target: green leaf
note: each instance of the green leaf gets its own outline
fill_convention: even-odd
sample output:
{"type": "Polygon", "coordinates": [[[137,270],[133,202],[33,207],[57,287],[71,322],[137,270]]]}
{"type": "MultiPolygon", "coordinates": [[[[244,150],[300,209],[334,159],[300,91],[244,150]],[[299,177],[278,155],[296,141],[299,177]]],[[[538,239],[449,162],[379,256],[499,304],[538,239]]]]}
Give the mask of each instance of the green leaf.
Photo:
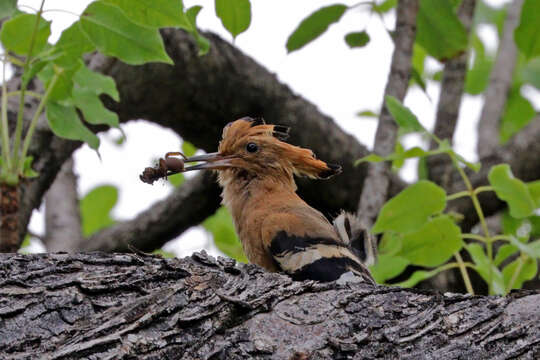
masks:
{"type": "Polygon", "coordinates": [[[496,8],[489,5],[484,1],[477,1],[476,4],[473,25],[473,29],[479,24],[494,24],[498,31],[499,37],[501,36],[506,16],[506,7],[496,8]]]}
{"type": "Polygon", "coordinates": [[[133,65],[139,65],[148,62],[162,62],[172,64],[173,62],[166,53],[164,47],[159,31],[155,29],[140,26],[130,21],[117,7],[99,1],[92,3],[86,8],[81,16],[80,25],[82,30],[99,51],[106,55],[114,56],[127,63],[133,65]]]}
{"type": "Polygon", "coordinates": [[[502,219],[501,223],[503,232],[504,234],[511,235],[517,237],[520,241],[524,243],[528,241],[531,235],[531,224],[529,218],[525,218],[517,219],[511,216],[508,211],[504,211],[502,215],[502,219]]]}
{"type": "Polygon", "coordinates": [[[35,75],[39,73],[48,63],[48,61],[39,60],[37,61],[33,61],[30,65],[28,71],[23,72],[22,77],[22,82],[26,87],[32,78],[33,79],[35,75]]]}
{"type": "Polygon", "coordinates": [[[420,5],[417,17],[417,25],[416,42],[422,46],[432,56],[440,60],[448,59],[456,56],[465,51],[467,44],[467,32],[455,13],[449,1],[431,0],[420,0],[420,5]]]}
{"type": "Polygon", "coordinates": [[[540,208],[540,180],[538,180],[533,182],[527,183],[527,185],[529,192],[535,203],[537,208],[540,208]]]}
{"type": "Polygon", "coordinates": [[[220,19],[223,25],[234,38],[248,29],[251,21],[251,7],[250,0],[215,0],[215,4],[216,14],[220,19]]]}
{"type": "Polygon", "coordinates": [[[363,47],[369,43],[370,39],[369,35],[366,31],[362,31],[360,32],[356,32],[348,33],[345,37],[345,41],[350,48],[363,47]]]}
{"type": "Polygon", "coordinates": [[[379,242],[378,249],[378,254],[395,255],[399,253],[403,245],[402,235],[392,232],[385,232],[382,237],[381,241],[379,242]]]}
{"type": "Polygon", "coordinates": [[[74,106],[67,106],[54,102],[48,102],[46,109],[46,114],[49,125],[54,134],[60,137],[73,140],[80,140],[86,142],[91,148],[96,149],[99,147],[99,138],[87,128],[84,125],[77,114],[74,106]]]}
{"type": "MultiPolygon", "coordinates": [[[[22,249],[29,247],[31,242],[30,239],[30,235],[28,234],[26,234],[19,250],[20,253],[22,249]]],[[[22,253],[24,253],[23,251],[22,253]]]]}
{"type": "Polygon", "coordinates": [[[393,278],[402,273],[409,263],[407,260],[401,257],[384,254],[380,254],[377,259],[377,263],[370,267],[370,271],[376,282],[380,284],[384,283],[388,280],[393,278]]]}
{"type": "Polygon", "coordinates": [[[478,273],[484,280],[488,285],[490,289],[490,294],[494,294],[503,295],[506,293],[503,275],[499,270],[494,264],[490,264],[489,260],[486,255],[482,246],[476,243],[472,243],[465,246],[475,264],[475,268],[478,273]],[[489,280],[489,271],[491,267],[492,280],[490,284],[489,280]]]}
{"type": "Polygon", "coordinates": [[[420,157],[419,159],[417,171],[419,180],[428,180],[429,178],[429,169],[427,163],[427,158],[425,157],[420,157]]]}
{"type": "MultiPolygon", "coordinates": [[[[449,142],[448,139],[443,139],[441,142],[440,140],[439,147],[435,150],[439,152],[444,152],[450,155],[451,156],[455,157],[458,162],[463,164],[470,168],[472,170],[476,172],[480,170],[481,166],[481,162],[473,163],[472,163],[468,161],[462,156],[456,152],[454,151],[449,142]]],[[[430,135],[429,132],[428,135],[430,135]]]]}
{"type": "Polygon", "coordinates": [[[189,142],[184,140],[181,147],[182,151],[182,152],[186,157],[190,157],[194,155],[196,153],[197,149],[193,144],[189,142]]]}
{"type": "Polygon", "coordinates": [[[514,33],[514,37],[516,44],[522,53],[528,58],[532,58],[540,55],[540,29],[538,25],[538,14],[540,14],[540,1],[536,0],[526,0],[522,5],[520,23],[514,33]]]}
{"type": "Polygon", "coordinates": [[[360,111],[355,115],[359,116],[364,117],[372,117],[377,118],[379,115],[376,113],[370,110],[362,110],[364,111],[360,111]]]}
{"type": "Polygon", "coordinates": [[[534,259],[536,259],[540,258],[540,239],[529,243],[524,243],[520,241],[516,238],[512,236],[510,238],[510,243],[515,246],[523,253],[534,259]]]}
{"type": "Polygon", "coordinates": [[[189,24],[183,13],[183,4],[181,0],[101,0],[104,2],[119,8],[127,18],[136,24],[152,28],[173,27],[180,27],[185,29],[189,29],[189,24]]]}
{"type": "Polygon", "coordinates": [[[438,81],[438,82],[442,81],[443,73],[443,72],[444,71],[440,70],[435,72],[431,75],[431,79],[434,81],[438,81]]]}
{"type": "Polygon", "coordinates": [[[472,163],[468,161],[463,157],[459,154],[453,151],[452,152],[454,155],[458,160],[460,162],[464,164],[468,167],[475,172],[478,172],[481,168],[481,164],[480,162],[472,163]]]}
{"type": "Polygon", "coordinates": [[[153,251],[152,254],[155,255],[161,256],[163,258],[175,258],[176,256],[177,255],[171,252],[166,251],[162,249],[157,249],[153,251]]]}
{"type": "Polygon", "coordinates": [[[538,238],[540,238],[540,216],[535,215],[528,218],[528,219],[532,228],[531,229],[531,237],[538,238]]]}
{"type": "Polygon", "coordinates": [[[304,19],[289,37],[287,41],[286,48],[289,53],[299,49],[315,39],[326,31],[331,24],[339,21],[342,16],[348,7],[342,4],[337,4],[328,6],[319,9],[304,19]]]}
{"type": "Polygon", "coordinates": [[[366,162],[370,162],[374,163],[384,161],[397,161],[399,162],[410,158],[423,157],[430,155],[430,152],[428,152],[419,147],[414,147],[405,151],[399,151],[392,154],[386,157],[382,157],[378,155],[374,154],[370,154],[359,159],[355,161],[354,165],[356,166],[361,163],[366,162]]]}
{"type": "Polygon", "coordinates": [[[372,10],[377,13],[382,14],[386,13],[397,6],[397,1],[399,0],[386,0],[379,4],[376,4],[374,1],[372,4],[372,10]]]}
{"type": "Polygon", "coordinates": [[[193,6],[186,11],[186,16],[188,20],[191,25],[191,30],[190,32],[195,39],[199,47],[199,51],[198,55],[200,56],[204,55],[208,52],[210,47],[210,43],[208,39],[203,36],[199,34],[196,24],[196,20],[199,13],[202,7],[197,5],[193,6]]]}
{"type": "Polygon", "coordinates": [[[114,127],[119,127],[119,122],[118,115],[104,107],[104,106],[98,96],[92,91],[86,88],[74,88],[72,101],[74,105],[82,111],[85,121],[91,124],[105,124],[114,127]]]}
{"type": "Polygon", "coordinates": [[[182,185],[184,183],[185,179],[184,175],[182,173],[178,173],[167,177],[167,179],[171,185],[175,186],[173,187],[178,187],[182,185]]]}
{"type": "Polygon", "coordinates": [[[63,68],[58,66],[53,63],[49,63],[43,70],[38,73],[38,77],[44,84],[47,89],[56,73],[58,77],[49,95],[49,101],[55,101],[64,100],[71,97],[73,86],[73,77],[81,63],[76,63],[72,68],[63,68]]]}
{"type": "Polygon", "coordinates": [[[392,171],[398,172],[397,171],[403,166],[405,162],[405,158],[404,155],[405,151],[403,146],[399,140],[395,142],[395,147],[394,154],[395,154],[397,158],[396,159],[392,161],[392,171]]]}
{"type": "Polygon", "coordinates": [[[446,193],[442,188],[431,182],[427,181],[421,181],[410,186],[391,199],[383,206],[371,231],[376,234],[386,231],[393,231],[401,233],[405,233],[415,231],[422,227],[428,220],[430,216],[437,214],[443,211],[446,206],[446,193]]]}
{"type": "Polygon", "coordinates": [[[522,68],[521,73],[521,77],[523,81],[532,85],[538,89],[540,89],[540,57],[529,60],[526,65],[522,68]]]}
{"type": "Polygon", "coordinates": [[[24,159],[23,168],[23,174],[24,178],[34,178],[39,176],[39,173],[37,172],[32,168],[33,156],[28,156],[24,159]]]}
{"type": "Polygon", "coordinates": [[[104,228],[114,224],[114,220],[112,218],[110,213],[118,201],[118,190],[115,186],[109,185],[102,185],[92,189],[80,200],[80,205],[82,228],[83,235],[86,237],[104,228]]]}
{"type": "Polygon", "coordinates": [[[206,219],[203,223],[203,227],[213,235],[214,241],[219,250],[226,254],[226,255],[235,259],[241,262],[247,263],[248,261],[243,252],[242,245],[236,234],[231,216],[226,208],[220,207],[214,215],[206,219]]]}
{"type": "Polygon", "coordinates": [[[439,269],[435,269],[430,271],[420,270],[416,271],[412,274],[410,278],[402,282],[396,284],[392,284],[403,288],[410,288],[422,281],[432,277],[438,274],[440,271],[439,269]]]}
{"type": "Polygon", "coordinates": [[[387,108],[394,119],[399,126],[405,133],[418,132],[426,132],[425,128],[421,125],[417,118],[408,108],[401,104],[401,102],[393,96],[387,95],[385,98],[387,108]]]}
{"type": "Polygon", "coordinates": [[[120,100],[119,94],[114,80],[112,77],[103,75],[95,72],[89,69],[85,66],[81,66],[81,67],[75,74],[73,78],[74,83],[78,86],[82,88],[90,90],[96,95],[107,94],[116,101],[120,100]]]}
{"type": "Polygon", "coordinates": [[[79,22],[75,22],[63,31],[59,39],[53,48],[52,53],[62,57],[56,63],[67,66],[66,62],[81,62],[80,57],[84,54],[95,50],[95,46],[90,41],[86,35],[82,31],[79,22]]]}
{"type": "Polygon", "coordinates": [[[519,249],[515,246],[510,244],[503,244],[498,250],[495,258],[493,262],[494,262],[495,266],[499,266],[500,265],[509,257],[517,253],[519,249]]]}
{"type": "Polygon", "coordinates": [[[355,161],[354,166],[356,166],[362,163],[367,162],[375,163],[379,162],[386,161],[386,158],[373,153],[368,155],[367,155],[355,161]]]}
{"type": "Polygon", "coordinates": [[[428,96],[427,92],[427,89],[426,84],[420,73],[414,68],[412,68],[411,71],[411,84],[417,84],[428,96]]]}
{"type": "Polygon", "coordinates": [[[532,215],[536,207],[536,205],[532,198],[526,185],[521,180],[514,178],[514,177],[508,164],[501,164],[496,166],[492,167],[488,175],[489,182],[493,187],[498,198],[508,203],[511,216],[518,218],[526,217],[532,215]]]}
{"type": "Polygon", "coordinates": [[[420,74],[424,74],[424,67],[425,61],[427,57],[427,53],[425,49],[417,43],[413,43],[413,48],[412,67],[417,70],[420,74]]]}
{"type": "Polygon", "coordinates": [[[515,89],[509,93],[507,101],[504,113],[503,113],[500,126],[500,138],[502,143],[507,142],[511,137],[517,133],[531,121],[536,116],[536,112],[534,108],[528,100],[521,96],[519,89],[515,89]]]}
{"type": "Polygon", "coordinates": [[[474,61],[471,68],[467,72],[465,82],[465,90],[468,94],[477,95],[483,92],[489,83],[489,78],[493,64],[493,59],[487,56],[485,53],[484,45],[479,37],[475,35],[472,42],[474,51],[474,61]]]}
{"type": "Polygon", "coordinates": [[[401,249],[397,255],[405,258],[415,265],[430,267],[438,266],[444,263],[451,258],[453,254],[461,249],[463,245],[460,228],[447,216],[440,216],[424,224],[418,231],[404,235],[401,249]]]}
{"type": "Polygon", "coordinates": [[[4,1],[0,1],[0,19],[2,19],[10,16],[15,12],[17,4],[17,0],[2,0],[4,1]]]}
{"type": "MultiPolygon", "coordinates": [[[[0,32],[0,39],[5,49],[12,51],[20,55],[28,55],[30,50],[32,34],[38,19],[37,15],[33,14],[25,14],[24,13],[16,16],[11,19],[6,21],[3,25],[0,32]]],[[[43,49],[47,43],[47,40],[51,32],[50,29],[50,22],[40,18],[35,38],[32,54],[33,55],[37,53],[43,49]]]]}
{"type": "Polygon", "coordinates": [[[424,67],[425,61],[427,57],[427,53],[425,49],[417,43],[414,43],[413,48],[412,66],[411,73],[410,85],[416,84],[421,87],[423,91],[427,94],[426,89],[426,85],[424,79],[424,67]]]}
{"type": "Polygon", "coordinates": [[[510,287],[510,283],[519,265],[520,270],[516,277],[511,289],[520,289],[525,281],[532,280],[536,275],[538,268],[536,260],[530,258],[524,259],[520,257],[503,268],[502,273],[504,278],[504,282],[507,289],[510,287]]]}

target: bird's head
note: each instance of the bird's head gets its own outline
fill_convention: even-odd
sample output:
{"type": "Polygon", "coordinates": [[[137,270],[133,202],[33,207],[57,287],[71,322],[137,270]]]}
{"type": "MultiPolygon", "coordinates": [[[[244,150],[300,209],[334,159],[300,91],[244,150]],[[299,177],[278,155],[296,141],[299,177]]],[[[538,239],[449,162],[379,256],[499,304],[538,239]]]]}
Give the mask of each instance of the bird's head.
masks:
{"type": "Polygon", "coordinates": [[[264,120],[245,117],[225,125],[223,130],[222,139],[219,145],[218,152],[188,158],[184,162],[204,162],[193,166],[187,167],[183,171],[206,169],[213,169],[230,175],[251,178],[255,177],[260,178],[270,177],[277,178],[285,176],[291,179],[293,174],[315,178],[326,179],[341,172],[341,166],[330,164],[317,159],[311,150],[292,145],[283,141],[288,137],[288,127],[277,125],[265,124],[264,120]]]}

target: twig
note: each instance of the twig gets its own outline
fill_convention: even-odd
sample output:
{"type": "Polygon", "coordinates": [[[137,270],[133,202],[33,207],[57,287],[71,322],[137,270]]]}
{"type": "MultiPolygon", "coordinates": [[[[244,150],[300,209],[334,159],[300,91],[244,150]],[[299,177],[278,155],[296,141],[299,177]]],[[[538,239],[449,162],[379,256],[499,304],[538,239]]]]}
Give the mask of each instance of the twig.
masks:
{"type": "MultiPolygon", "coordinates": [[[[416,20],[419,4],[418,0],[404,0],[398,2],[394,44],[395,46],[392,59],[391,68],[384,94],[386,96],[391,95],[402,101],[406,93],[411,72],[412,51],[416,33],[416,20]]],[[[370,226],[386,200],[388,191],[390,163],[386,162],[368,164],[368,175],[364,183],[358,207],[358,216],[366,226],[370,226]]],[[[387,108],[384,105],[381,111],[375,138],[374,151],[377,155],[386,156],[393,152],[397,135],[397,126],[387,108]]]]}
{"type": "MultiPolygon", "coordinates": [[[[444,68],[442,77],[441,88],[437,110],[434,133],[439,139],[447,139],[452,142],[458,119],[460,106],[462,97],[467,69],[468,52],[466,51],[458,56],[447,61],[444,68]]],[[[453,170],[450,159],[445,155],[438,155],[427,158],[430,179],[439,184],[444,184],[448,179],[448,172],[453,170]]],[[[458,11],[458,16],[468,33],[470,32],[476,1],[477,0],[463,0],[458,11]]],[[[430,149],[435,149],[438,145],[433,139],[430,144],[430,149]]]]}
{"type": "Polygon", "coordinates": [[[517,57],[517,49],[514,39],[514,30],[519,25],[520,16],[523,0],[514,0],[508,7],[504,28],[495,63],[490,76],[489,84],[484,97],[484,104],[478,126],[478,141],[477,150],[480,157],[484,157],[493,152],[495,148],[499,145],[499,123],[505,108],[508,93],[512,84],[512,80],[517,57]]]}
{"type": "MultiPolygon", "coordinates": [[[[23,122],[23,115],[25,103],[25,94],[27,86],[26,82],[23,82],[20,90],[19,107],[13,143],[13,169],[18,175],[19,168],[23,167],[19,163],[24,163],[25,158],[25,154],[19,155],[19,148],[22,140],[23,122]]],[[[36,39],[38,27],[41,20],[41,13],[42,15],[45,0],[42,0],[38,11],[36,15],[36,22],[33,29],[30,40],[29,51],[24,64],[24,72],[29,71],[29,67],[32,59],[33,54],[32,53],[36,39]]],[[[51,83],[55,83],[57,79],[53,79],[51,83]]]]}

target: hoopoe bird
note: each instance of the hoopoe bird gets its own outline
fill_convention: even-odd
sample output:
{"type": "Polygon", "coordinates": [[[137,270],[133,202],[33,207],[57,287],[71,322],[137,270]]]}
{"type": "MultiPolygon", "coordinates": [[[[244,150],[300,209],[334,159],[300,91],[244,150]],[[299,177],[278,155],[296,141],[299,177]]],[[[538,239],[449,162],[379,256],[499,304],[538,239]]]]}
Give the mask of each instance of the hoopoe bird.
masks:
{"type": "Polygon", "coordinates": [[[204,162],[182,169],[182,171],[209,169],[217,170],[219,183],[223,189],[222,202],[232,214],[235,227],[249,261],[273,272],[283,271],[296,280],[332,281],[349,271],[359,276],[365,281],[375,283],[367,267],[374,263],[376,251],[371,238],[354,215],[343,212],[331,224],[322,213],[311,207],[296,194],[295,175],[321,179],[327,179],[341,172],[341,166],[329,164],[316,158],[311,150],[291,145],[283,141],[288,137],[289,127],[265,124],[263,120],[246,117],[227,124],[223,130],[222,138],[217,152],[183,159],[187,162],[204,162]]]}

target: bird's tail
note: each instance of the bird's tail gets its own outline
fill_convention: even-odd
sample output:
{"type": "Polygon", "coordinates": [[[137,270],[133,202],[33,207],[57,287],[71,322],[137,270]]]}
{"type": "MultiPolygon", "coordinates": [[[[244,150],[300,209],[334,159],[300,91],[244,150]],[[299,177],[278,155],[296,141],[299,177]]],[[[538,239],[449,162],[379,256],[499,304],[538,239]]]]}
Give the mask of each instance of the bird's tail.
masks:
{"type": "Polygon", "coordinates": [[[367,227],[360,221],[358,217],[353,214],[349,213],[343,211],[339,216],[334,219],[333,225],[343,244],[352,249],[365,266],[370,266],[375,264],[377,259],[377,244],[376,239],[369,231],[367,227]]]}

